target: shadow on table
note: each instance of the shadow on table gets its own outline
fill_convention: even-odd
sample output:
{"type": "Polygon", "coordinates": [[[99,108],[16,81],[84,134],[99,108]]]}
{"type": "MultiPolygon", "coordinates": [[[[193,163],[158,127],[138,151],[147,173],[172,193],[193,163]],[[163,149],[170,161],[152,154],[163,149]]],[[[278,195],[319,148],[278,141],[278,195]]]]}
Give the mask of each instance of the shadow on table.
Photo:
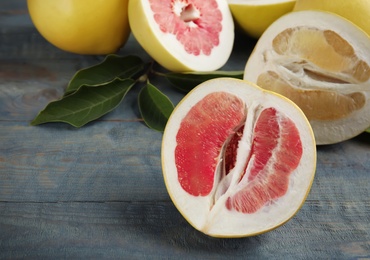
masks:
{"type": "Polygon", "coordinates": [[[182,216],[171,202],[157,202],[156,203],[142,202],[132,203],[123,207],[122,226],[123,231],[122,236],[130,236],[133,241],[139,246],[143,247],[143,251],[151,251],[156,255],[165,252],[166,256],[172,256],[185,254],[189,257],[194,256],[201,256],[206,258],[225,255],[232,256],[243,256],[255,253],[259,251],[259,247],[263,242],[266,237],[265,235],[243,238],[213,238],[202,233],[193,228],[182,216]]]}

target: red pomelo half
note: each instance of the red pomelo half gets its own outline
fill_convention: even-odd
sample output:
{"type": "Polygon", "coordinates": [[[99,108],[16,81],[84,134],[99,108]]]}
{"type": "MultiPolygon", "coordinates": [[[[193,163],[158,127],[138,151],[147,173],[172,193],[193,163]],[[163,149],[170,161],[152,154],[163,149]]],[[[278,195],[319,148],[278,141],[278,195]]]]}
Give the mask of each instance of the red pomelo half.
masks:
{"type": "Polygon", "coordinates": [[[227,61],[231,53],[234,40],[234,26],[232,17],[226,0],[137,0],[133,1],[129,1],[129,20],[131,29],[133,34],[139,43],[149,55],[165,68],[172,71],[209,71],[216,70],[223,66],[227,61]]]}
{"type": "Polygon", "coordinates": [[[190,224],[200,231],[208,235],[218,237],[239,237],[255,235],[271,230],[283,224],[295,215],[303,204],[310,190],[316,169],[316,148],[313,133],[309,123],[302,111],[293,103],[285,97],[262,89],[246,81],[224,78],[205,81],[189,93],[174,110],[166,126],[162,146],[162,164],[165,183],[170,196],[177,208],[190,224]]]}

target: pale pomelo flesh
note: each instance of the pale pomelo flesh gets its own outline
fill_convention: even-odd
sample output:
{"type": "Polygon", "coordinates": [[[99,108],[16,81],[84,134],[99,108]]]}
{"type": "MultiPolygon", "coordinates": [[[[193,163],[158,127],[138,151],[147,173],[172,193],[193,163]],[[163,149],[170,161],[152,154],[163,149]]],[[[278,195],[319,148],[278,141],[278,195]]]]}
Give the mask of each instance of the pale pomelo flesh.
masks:
{"type": "Polygon", "coordinates": [[[290,219],[302,205],[309,191],[314,175],[316,162],[315,143],[310,125],[301,110],[290,101],[283,97],[263,90],[247,82],[229,79],[207,81],[188,94],[175,110],[167,124],[163,139],[162,154],[163,171],[167,189],[174,203],[187,220],[197,229],[209,235],[219,237],[235,237],[255,235],[276,228],[290,219]]]}
{"type": "Polygon", "coordinates": [[[370,91],[370,65],[369,47],[370,41],[366,34],[349,22],[333,14],[315,11],[292,12],[278,20],[262,35],[246,65],[244,78],[253,82],[265,89],[280,93],[295,102],[303,111],[313,126],[317,144],[327,144],[340,142],[355,136],[364,131],[370,123],[369,111],[370,107],[369,97],[370,91]]]}

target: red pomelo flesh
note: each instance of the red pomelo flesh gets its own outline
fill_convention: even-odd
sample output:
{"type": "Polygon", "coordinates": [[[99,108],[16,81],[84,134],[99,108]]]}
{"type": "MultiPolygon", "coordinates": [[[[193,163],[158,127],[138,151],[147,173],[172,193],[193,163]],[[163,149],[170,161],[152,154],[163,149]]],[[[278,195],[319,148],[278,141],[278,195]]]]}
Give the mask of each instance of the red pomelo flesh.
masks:
{"type": "Polygon", "coordinates": [[[197,56],[201,54],[210,55],[214,47],[219,45],[219,35],[222,30],[222,26],[221,22],[223,18],[218,6],[217,1],[213,0],[202,1],[188,0],[177,1],[171,0],[150,0],[151,9],[154,14],[154,18],[163,33],[167,33],[174,34],[179,42],[183,45],[187,53],[197,56]]]}
{"type": "Polygon", "coordinates": [[[217,164],[217,159],[220,155],[221,149],[226,141],[245,117],[244,104],[239,98],[226,93],[217,92],[208,95],[189,111],[189,112],[183,120],[176,138],[177,144],[175,154],[179,181],[184,190],[190,194],[196,196],[205,196],[209,194],[213,188],[216,168],[217,164]]]}
{"type": "MultiPolygon", "coordinates": [[[[245,121],[245,110],[243,102],[237,97],[226,93],[216,92],[208,95],[191,109],[182,122],[176,139],[177,143],[175,154],[178,178],[183,189],[193,196],[207,196],[213,189],[217,164],[221,157],[222,146],[227,145],[226,152],[226,176],[233,167],[236,159],[237,143],[242,133],[236,134],[238,126],[245,121]]],[[[243,186],[239,192],[226,200],[226,207],[230,210],[234,209],[244,213],[253,213],[266,204],[284,195],[287,191],[289,180],[289,174],[297,167],[302,155],[302,146],[298,131],[291,120],[285,118],[272,108],[268,108],[263,110],[256,121],[251,152],[245,167],[248,172],[241,175],[240,185],[243,186]],[[243,178],[248,178],[247,182],[242,182],[243,178]]]]}
{"type": "Polygon", "coordinates": [[[252,164],[247,174],[243,174],[243,178],[248,175],[248,181],[241,190],[231,197],[226,200],[226,206],[229,210],[234,209],[240,212],[247,213],[254,213],[267,203],[273,201],[282,196],[287,192],[289,181],[289,176],[298,165],[302,155],[302,145],[298,131],[294,124],[291,120],[280,115],[280,119],[276,109],[269,108],[262,111],[256,123],[253,140],[250,159],[248,163],[252,164]]]}

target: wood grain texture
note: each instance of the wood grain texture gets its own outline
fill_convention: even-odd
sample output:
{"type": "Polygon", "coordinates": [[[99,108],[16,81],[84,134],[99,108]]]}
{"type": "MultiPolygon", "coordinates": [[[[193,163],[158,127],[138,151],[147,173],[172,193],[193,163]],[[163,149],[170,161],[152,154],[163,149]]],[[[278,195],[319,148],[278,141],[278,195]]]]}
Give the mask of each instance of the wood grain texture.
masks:
{"type": "MultiPolygon", "coordinates": [[[[66,53],[48,44],[33,27],[27,13],[25,0],[1,0],[0,5],[0,259],[238,259],[370,259],[370,134],[364,134],[340,144],[318,147],[317,168],[316,177],[306,203],[294,218],[283,226],[266,234],[242,239],[221,239],[211,238],[193,229],[178,212],[170,200],[162,179],[160,151],[162,134],[149,129],[143,123],[138,112],[136,96],[140,88],[133,89],[117,109],[102,118],[79,129],[63,124],[49,124],[33,127],[28,124],[47,103],[61,97],[70,79],[77,70],[100,62],[104,58],[99,56],[83,56],[66,53]]],[[[231,60],[225,65],[224,70],[243,70],[245,62],[256,42],[243,35],[238,34],[231,60]]],[[[156,77],[152,82],[168,95],[175,104],[184,96],[168,86],[168,82],[156,77]]],[[[120,55],[135,54],[146,60],[150,59],[131,36],[127,45],[120,51],[120,55]]]]}

